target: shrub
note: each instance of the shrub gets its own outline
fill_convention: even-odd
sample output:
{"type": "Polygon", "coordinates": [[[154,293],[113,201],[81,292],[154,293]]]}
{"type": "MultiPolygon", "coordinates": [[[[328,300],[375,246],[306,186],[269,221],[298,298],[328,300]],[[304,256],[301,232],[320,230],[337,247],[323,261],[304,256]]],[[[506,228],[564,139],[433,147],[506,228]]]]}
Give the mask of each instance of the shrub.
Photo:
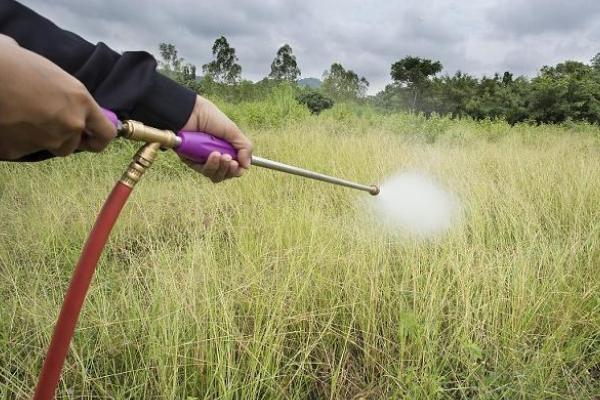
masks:
{"type": "Polygon", "coordinates": [[[331,108],[334,104],[333,100],[325,96],[318,91],[310,90],[311,91],[306,91],[296,96],[296,100],[300,103],[305,105],[313,114],[318,114],[323,110],[331,108]]]}

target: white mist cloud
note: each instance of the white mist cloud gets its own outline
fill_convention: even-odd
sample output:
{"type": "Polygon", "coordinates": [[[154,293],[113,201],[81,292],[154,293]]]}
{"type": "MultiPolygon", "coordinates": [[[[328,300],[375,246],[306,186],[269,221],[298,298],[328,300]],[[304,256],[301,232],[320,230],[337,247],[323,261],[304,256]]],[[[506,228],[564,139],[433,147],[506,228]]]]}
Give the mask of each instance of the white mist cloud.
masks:
{"type": "Polygon", "coordinates": [[[433,238],[445,232],[457,221],[459,210],[458,201],[449,193],[443,189],[431,178],[418,172],[404,172],[385,181],[381,187],[380,194],[374,198],[374,210],[386,227],[392,230],[419,238],[433,238]]]}

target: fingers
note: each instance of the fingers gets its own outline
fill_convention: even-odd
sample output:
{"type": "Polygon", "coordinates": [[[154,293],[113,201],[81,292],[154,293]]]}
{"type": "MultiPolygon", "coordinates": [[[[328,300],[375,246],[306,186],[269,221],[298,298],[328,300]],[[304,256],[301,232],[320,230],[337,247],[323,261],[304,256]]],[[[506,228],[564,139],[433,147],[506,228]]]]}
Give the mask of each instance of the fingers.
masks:
{"type": "Polygon", "coordinates": [[[196,164],[182,157],[182,161],[196,171],[201,173],[211,180],[214,183],[218,183],[225,180],[241,176],[239,165],[237,161],[233,160],[231,156],[226,154],[222,155],[218,152],[212,152],[209,156],[205,164],[196,164]]]}
{"type": "Polygon", "coordinates": [[[73,135],[63,142],[61,146],[55,149],[50,150],[51,153],[57,156],[61,157],[65,157],[73,153],[77,149],[79,148],[81,140],[81,135],[73,135]]]}
{"type": "Polygon", "coordinates": [[[214,183],[217,183],[236,176],[235,174],[237,169],[237,162],[233,161],[231,156],[227,154],[223,155],[217,152],[212,152],[200,172],[207,177],[214,183]]]}
{"type": "Polygon", "coordinates": [[[101,109],[96,102],[92,100],[92,106],[86,122],[86,134],[82,143],[82,149],[94,152],[101,152],[110,142],[110,141],[116,137],[116,128],[106,117],[102,112],[101,109]]]}
{"type": "Polygon", "coordinates": [[[237,125],[230,120],[228,118],[224,124],[225,126],[223,130],[222,137],[230,143],[237,151],[237,156],[240,167],[246,169],[250,168],[252,151],[252,144],[248,138],[244,135],[237,125]]]}
{"type": "Polygon", "coordinates": [[[250,168],[251,163],[252,149],[252,144],[249,139],[245,136],[237,126],[238,125],[233,124],[232,131],[232,138],[230,141],[236,150],[238,150],[238,158],[239,164],[242,168],[246,169],[250,168]]]}
{"type": "Polygon", "coordinates": [[[232,160],[229,164],[229,168],[228,177],[241,177],[244,173],[245,169],[241,168],[239,165],[238,161],[234,160],[232,160]]]}
{"type": "MultiPolygon", "coordinates": [[[[237,150],[238,154],[239,167],[246,169],[250,168],[252,151],[252,145],[250,141],[242,132],[236,124],[232,121],[210,101],[202,96],[197,96],[196,104],[188,122],[182,130],[201,131],[226,140],[237,150]]],[[[239,169],[234,174],[243,174],[244,170],[239,169]]]]}
{"type": "Polygon", "coordinates": [[[243,174],[244,170],[250,168],[251,162],[252,150],[251,145],[249,148],[247,147],[238,150],[238,158],[240,166],[243,168],[240,173],[243,174]]]}
{"type": "Polygon", "coordinates": [[[229,164],[232,160],[232,157],[230,155],[226,154],[227,155],[222,155],[220,156],[219,165],[218,169],[217,169],[212,178],[213,182],[220,182],[226,179],[227,176],[229,171],[229,164]]]}
{"type": "Polygon", "coordinates": [[[219,169],[220,163],[220,153],[216,152],[212,152],[209,156],[205,164],[201,167],[200,172],[207,177],[214,181],[214,177],[219,169]]]}

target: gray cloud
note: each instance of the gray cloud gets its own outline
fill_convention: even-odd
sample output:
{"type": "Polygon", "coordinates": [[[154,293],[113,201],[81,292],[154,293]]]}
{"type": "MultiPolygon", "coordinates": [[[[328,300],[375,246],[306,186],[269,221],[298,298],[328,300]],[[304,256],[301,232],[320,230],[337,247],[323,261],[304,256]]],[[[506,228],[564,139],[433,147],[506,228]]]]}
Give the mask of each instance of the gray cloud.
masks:
{"type": "Polygon", "coordinates": [[[392,63],[408,54],[440,60],[451,75],[457,70],[478,75],[491,74],[497,71],[512,70],[520,74],[534,74],[543,64],[552,64],[566,59],[589,60],[600,48],[600,0],[504,0],[457,1],[437,0],[374,1],[350,0],[340,2],[329,0],[306,0],[302,2],[231,0],[210,1],[174,0],[168,2],[156,0],[53,0],[22,0],[28,5],[66,29],[73,31],[93,42],[103,41],[118,51],[143,49],[156,54],[159,41],[175,43],[182,56],[199,67],[211,59],[210,49],[215,39],[223,33],[236,49],[246,79],[258,80],[268,74],[271,62],[279,46],[288,42],[293,48],[304,77],[318,76],[334,62],[338,62],[371,81],[371,93],[381,89],[390,82],[389,71],[392,63]]]}
{"type": "Polygon", "coordinates": [[[495,33],[514,36],[531,35],[539,35],[547,33],[570,33],[574,31],[580,31],[596,21],[600,15],[600,2],[596,0],[516,0],[518,1],[499,2],[489,10],[487,17],[495,29],[495,33]]]}

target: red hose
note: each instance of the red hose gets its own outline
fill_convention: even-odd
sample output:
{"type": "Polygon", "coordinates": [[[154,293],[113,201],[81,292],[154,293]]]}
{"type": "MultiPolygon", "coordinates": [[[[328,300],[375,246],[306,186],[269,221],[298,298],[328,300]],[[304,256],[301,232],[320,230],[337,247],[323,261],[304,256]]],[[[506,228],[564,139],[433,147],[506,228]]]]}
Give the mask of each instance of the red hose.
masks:
{"type": "Polygon", "coordinates": [[[88,238],[84,247],[65,296],[62,308],[55,327],[53,335],[34,395],[34,400],[53,400],[60,377],[61,372],[83,303],[97,264],[110,233],[118,217],[132,190],[133,189],[118,181],[105,203],[88,238]]]}

